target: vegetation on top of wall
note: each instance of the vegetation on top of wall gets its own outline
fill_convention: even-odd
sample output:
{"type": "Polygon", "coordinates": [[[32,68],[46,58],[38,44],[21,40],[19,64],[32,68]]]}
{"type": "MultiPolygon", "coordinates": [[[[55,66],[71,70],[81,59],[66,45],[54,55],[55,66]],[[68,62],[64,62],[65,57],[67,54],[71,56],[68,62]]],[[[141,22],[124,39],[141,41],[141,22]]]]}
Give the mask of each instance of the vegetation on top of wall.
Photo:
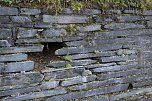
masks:
{"type": "Polygon", "coordinates": [[[62,9],[66,7],[70,7],[75,11],[80,11],[82,7],[83,8],[94,8],[98,7],[97,8],[105,9],[114,8],[112,9],[119,8],[133,8],[141,10],[152,9],[152,0],[1,0],[0,3],[2,5],[8,5],[6,6],[11,5],[19,6],[34,7],[44,7],[42,8],[46,7],[57,13],[62,11],[62,9]]]}

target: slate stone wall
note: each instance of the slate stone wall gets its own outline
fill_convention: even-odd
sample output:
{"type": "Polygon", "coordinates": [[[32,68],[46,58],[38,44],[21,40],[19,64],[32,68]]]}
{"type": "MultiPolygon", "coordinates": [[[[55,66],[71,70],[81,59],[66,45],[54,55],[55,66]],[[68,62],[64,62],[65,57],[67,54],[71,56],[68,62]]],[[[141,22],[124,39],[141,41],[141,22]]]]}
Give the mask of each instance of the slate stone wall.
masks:
{"type": "Polygon", "coordinates": [[[141,14],[135,10],[108,10],[104,11],[95,9],[83,9],[79,12],[73,11],[69,8],[64,9],[62,13],[58,15],[52,15],[44,9],[21,8],[9,7],[0,7],[0,99],[3,101],[20,101],[24,100],[29,101],[114,101],[118,100],[123,101],[133,101],[137,100],[146,101],[151,101],[152,99],[152,46],[152,11],[148,10],[141,14]],[[45,67],[46,68],[39,71],[36,70],[34,61],[29,59],[28,53],[41,53],[44,47],[43,43],[50,43],[53,42],[60,42],[65,44],[64,48],[56,49],[55,54],[62,60],[48,63],[45,67]]]}

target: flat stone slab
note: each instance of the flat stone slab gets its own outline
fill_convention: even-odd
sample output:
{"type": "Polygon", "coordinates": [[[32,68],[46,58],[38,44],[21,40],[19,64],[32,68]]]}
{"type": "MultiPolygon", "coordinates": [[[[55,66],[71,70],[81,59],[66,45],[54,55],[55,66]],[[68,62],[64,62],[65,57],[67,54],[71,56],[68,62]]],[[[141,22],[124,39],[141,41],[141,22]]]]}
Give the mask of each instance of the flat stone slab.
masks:
{"type": "Polygon", "coordinates": [[[3,39],[12,38],[12,33],[11,29],[3,28],[1,28],[0,31],[0,39],[3,39]]]}
{"type": "Polygon", "coordinates": [[[19,85],[24,85],[22,84],[29,85],[41,82],[43,78],[43,75],[37,72],[28,72],[30,73],[18,74],[14,74],[5,76],[1,76],[0,79],[0,85],[1,87],[4,86],[19,85]]]}
{"type": "Polygon", "coordinates": [[[20,28],[18,29],[17,38],[31,38],[39,36],[38,35],[38,30],[37,29],[27,28],[20,28]]]}
{"type": "Polygon", "coordinates": [[[75,54],[78,53],[86,53],[98,51],[106,51],[110,50],[108,51],[113,50],[121,49],[122,47],[122,45],[106,45],[103,47],[87,47],[89,48],[85,47],[72,47],[62,48],[55,51],[55,54],[58,55],[75,54]]]}
{"type": "Polygon", "coordinates": [[[33,52],[42,52],[44,46],[42,45],[35,45],[31,46],[27,46],[13,47],[6,47],[0,48],[0,54],[14,53],[21,53],[24,52],[22,53],[26,52],[24,53],[33,52]]]}
{"type": "Polygon", "coordinates": [[[12,63],[14,62],[10,63],[7,63],[4,68],[0,68],[1,69],[0,72],[3,73],[10,73],[17,72],[26,71],[30,71],[34,69],[34,62],[32,61],[28,61],[24,62],[16,62],[12,63]]]}
{"type": "Polygon", "coordinates": [[[17,23],[28,23],[32,22],[32,21],[31,17],[25,16],[11,16],[11,18],[12,22],[17,23]]]}
{"type": "Polygon", "coordinates": [[[43,15],[43,22],[56,23],[66,24],[71,23],[88,23],[89,19],[87,16],[74,16],[66,15],[60,16],[62,15],[58,16],[47,15],[43,15]]]}
{"type": "Polygon", "coordinates": [[[21,53],[17,54],[12,54],[4,55],[0,55],[0,62],[7,62],[20,61],[27,60],[27,54],[24,54],[21,53]]]}
{"type": "Polygon", "coordinates": [[[9,90],[1,91],[0,96],[6,96],[13,95],[17,95],[18,93],[21,94],[25,93],[24,94],[26,93],[35,92],[37,91],[37,92],[41,90],[45,90],[53,88],[55,88],[59,85],[59,81],[50,81],[48,82],[42,82],[42,84],[29,87],[26,87],[26,86],[23,88],[18,88],[9,90]]]}
{"type": "Polygon", "coordinates": [[[48,29],[42,32],[41,35],[41,36],[45,38],[55,37],[59,36],[57,37],[61,36],[65,36],[66,34],[66,30],[64,29],[55,29],[49,28],[51,29],[48,29]]]}
{"type": "Polygon", "coordinates": [[[101,25],[99,24],[92,24],[94,25],[89,25],[84,27],[80,26],[78,26],[76,27],[78,31],[83,32],[96,31],[102,30],[101,29],[101,25]]]}
{"type": "Polygon", "coordinates": [[[41,11],[40,9],[34,9],[26,8],[22,8],[20,9],[21,13],[19,14],[28,15],[38,15],[42,12],[41,11]]]}
{"type": "Polygon", "coordinates": [[[113,23],[105,25],[105,28],[108,29],[116,30],[121,29],[132,29],[135,28],[133,29],[142,28],[146,28],[144,27],[146,26],[137,24],[131,23],[113,23]]]}
{"type": "Polygon", "coordinates": [[[19,13],[18,9],[17,8],[9,7],[0,7],[0,15],[18,15],[19,13]]]}
{"type": "Polygon", "coordinates": [[[73,78],[70,80],[66,80],[61,83],[61,86],[70,86],[76,84],[84,83],[85,82],[94,81],[96,79],[96,75],[91,75],[93,76],[87,76],[75,78],[73,78]]]}
{"type": "Polygon", "coordinates": [[[27,43],[25,44],[32,43],[30,44],[38,43],[51,42],[63,42],[62,38],[60,37],[51,37],[49,38],[40,38],[26,39],[20,39],[16,40],[16,43],[21,44],[27,43]]]}
{"type": "Polygon", "coordinates": [[[81,76],[85,70],[84,68],[73,68],[69,69],[63,69],[55,71],[46,71],[48,70],[42,71],[44,74],[45,80],[62,80],[71,78],[79,76],[81,76]]]}
{"type": "Polygon", "coordinates": [[[78,65],[82,66],[87,65],[98,62],[95,60],[86,59],[84,60],[76,60],[71,62],[65,61],[60,61],[54,62],[49,64],[48,66],[55,67],[67,67],[65,66],[69,64],[73,67],[74,66],[80,66],[78,65]]]}
{"type": "Polygon", "coordinates": [[[52,96],[56,95],[65,94],[67,91],[63,88],[57,88],[59,89],[48,90],[37,92],[31,92],[31,93],[18,96],[14,97],[7,98],[2,100],[3,101],[18,101],[27,100],[39,98],[52,96]]]}

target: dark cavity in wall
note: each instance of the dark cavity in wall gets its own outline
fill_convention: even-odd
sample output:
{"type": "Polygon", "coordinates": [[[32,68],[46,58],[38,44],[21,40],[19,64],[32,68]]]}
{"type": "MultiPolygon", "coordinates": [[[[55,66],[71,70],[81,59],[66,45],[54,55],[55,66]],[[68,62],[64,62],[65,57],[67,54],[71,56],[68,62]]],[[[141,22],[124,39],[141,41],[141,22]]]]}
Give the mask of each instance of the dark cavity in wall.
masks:
{"type": "Polygon", "coordinates": [[[46,69],[48,64],[51,62],[58,61],[59,61],[62,59],[60,58],[59,57],[55,55],[55,51],[59,49],[64,47],[65,46],[64,43],[60,42],[52,42],[50,43],[43,43],[44,47],[42,52],[32,53],[28,53],[28,60],[34,61],[35,63],[35,69],[36,71],[40,71],[46,69]]]}

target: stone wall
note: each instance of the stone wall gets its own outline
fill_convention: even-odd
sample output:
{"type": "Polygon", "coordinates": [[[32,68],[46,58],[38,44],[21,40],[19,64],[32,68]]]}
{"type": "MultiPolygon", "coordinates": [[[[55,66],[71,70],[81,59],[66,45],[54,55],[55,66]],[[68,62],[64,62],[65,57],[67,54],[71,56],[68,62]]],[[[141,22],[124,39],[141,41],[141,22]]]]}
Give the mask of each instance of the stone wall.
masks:
{"type": "MultiPolygon", "coordinates": [[[[144,101],[151,101],[152,99],[152,46],[152,11],[146,11],[142,14],[134,10],[109,10],[103,11],[95,9],[83,9],[79,12],[75,12],[68,8],[64,9],[62,13],[58,15],[50,15],[48,10],[42,9],[21,8],[9,7],[0,7],[0,99],[3,101],[19,101],[23,100],[30,101],[93,101],[114,101],[118,100],[122,101],[126,100],[131,101],[139,100],[144,101]],[[59,44],[64,44],[62,48],[55,50],[55,54],[60,60],[49,62],[42,69],[37,69],[36,65],[37,63],[31,60],[29,54],[41,54],[44,50],[44,44],[50,44],[55,43],[50,47],[55,47],[59,44]]],[[[33,59],[40,57],[34,55],[33,59]]]]}

